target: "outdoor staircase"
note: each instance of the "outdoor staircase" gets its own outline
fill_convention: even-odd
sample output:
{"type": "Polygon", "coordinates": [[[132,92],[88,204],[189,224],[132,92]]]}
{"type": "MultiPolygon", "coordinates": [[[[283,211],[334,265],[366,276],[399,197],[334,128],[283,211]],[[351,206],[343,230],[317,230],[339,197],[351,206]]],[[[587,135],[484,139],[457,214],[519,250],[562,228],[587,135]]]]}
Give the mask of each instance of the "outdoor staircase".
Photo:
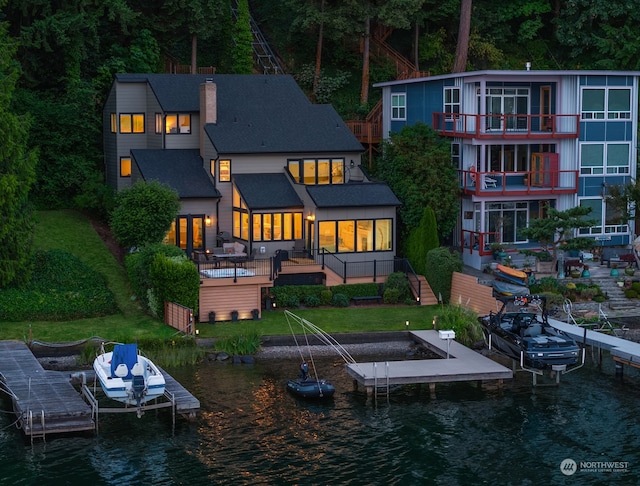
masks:
{"type": "MultiPolygon", "coordinates": [[[[396,79],[398,80],[430,76],[429,72],[418,71],[411,62],[386,42],[393,31],[393,27],[383,26],[376,26],[372,31],[370,46],[370,53],[372,60],[382,63],[392,62],[396,69],[396,79]]],[[[357,138],[367,149],[370,168],[374,149],[378,152],[378,147],[382,139],[382,99],[372,109],[364,120],[350,120],[345,122],[347,126],[357,138]]],[[[361,39],[360,47],[361,53],[363,49],[363,43],[361,39]]]]}
{"type": "Polygon", "coordinates": [[[608,307],[609,309],[618,311],[624,309],[636,309],[640,308],[640,302],[636,299],[629,299],[625,296],[623,288],[619,287],[616,282],[616,279],[612,277],[605,277],[601,278],[595,278],[589,279],[595,284],[599,286],[603,294],[607,295],[610,298],[602,305],[608,307]]]}
{"type": "Polygon", "coordinates": [[[423,275],[417,275],[420,282],[421,295],[420,296],[420,305],[436,305],[438,302],[438,300],[431,288],[426,279],[423,275]]]}

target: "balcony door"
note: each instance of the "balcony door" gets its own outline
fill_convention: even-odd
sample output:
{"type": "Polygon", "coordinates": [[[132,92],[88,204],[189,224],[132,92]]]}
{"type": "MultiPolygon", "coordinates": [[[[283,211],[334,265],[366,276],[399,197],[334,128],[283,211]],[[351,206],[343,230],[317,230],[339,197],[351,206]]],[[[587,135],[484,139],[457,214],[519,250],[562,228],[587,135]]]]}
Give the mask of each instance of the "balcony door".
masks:
{"type": "Polygon", "coordinates": [[[488,88],[486,95],[486,107],[487,121],[486,125],[488,130],[527,130],[527,119],[529,100],[529,92],[528,88],[488,88]]]}

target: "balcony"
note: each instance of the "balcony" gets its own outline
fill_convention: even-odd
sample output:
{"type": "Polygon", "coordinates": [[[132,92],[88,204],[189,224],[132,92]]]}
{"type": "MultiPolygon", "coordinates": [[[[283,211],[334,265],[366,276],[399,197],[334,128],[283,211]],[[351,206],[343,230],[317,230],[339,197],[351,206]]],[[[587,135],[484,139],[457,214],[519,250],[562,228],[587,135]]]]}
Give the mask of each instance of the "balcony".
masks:
{"type": "Polygon", "coordinates": [[[540,115],[512,114],[460,114],[436,112],[433,116],[433,128],[442,135],[454,137],[482,139],[511,140],[550,139],[579,138],[579,114],[552,114],[540,115]]]}
{"type": "Polygon", "coordinates": [[[473,170],[459,170],[460,186],[464,194],[484,197],[507,196],[523,196],[569,194],[577,194],[578,186],[578,170],[544,170],[517,172],[480,172],[473,170]]]}

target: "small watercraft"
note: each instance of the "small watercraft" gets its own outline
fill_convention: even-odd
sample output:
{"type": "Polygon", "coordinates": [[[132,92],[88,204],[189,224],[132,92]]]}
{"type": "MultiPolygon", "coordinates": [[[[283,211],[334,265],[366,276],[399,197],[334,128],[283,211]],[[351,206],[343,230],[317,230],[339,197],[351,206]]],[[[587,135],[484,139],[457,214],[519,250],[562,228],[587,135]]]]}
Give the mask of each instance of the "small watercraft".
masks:
{"type": "Polygon", "coordinates": [[[510,283],[517,285],[526,286],[528,281],[528,276],[525,272],[502,265],[498,264],[494,273],[497,279],[510,283]]]}
{"type": "Polygon", "coordinates": [[[529,294],[529,289],[525,286],[501,281],[497,280],[492,281],[492,285],[496,294],[504,296],[523,295],[529,294]]]}
{"type": "Polygon", "coordinates": [[[165,379],[161,372],[153,362],[139,353],[136,344],[116,344],[112,352],[105,352],[103,343],[101,352],[94,361],[93,368],[104,392],[108,398],[133,406],[140,408],[142,404],[164,395],[165,385],[165,379]]]}
{"type": "Polygon", "coordinates": [[[293,380],[288,380],[287,385],[287,389],[293,394],[301,398],[310,399],[328,399],[334,396],[335,390],[334,385],[323,379],[317,379],[311,378],[303,379],[299,379],[293,380]]]}
{"type": "Polygon", "coordinates": [[[513,296],[496,298],[502,303],[502,307],[496,314],[492,313],[478,318],[483,330],[484,335],[489,347],[521,363],[521,366],[541,370],[547,369],[566,370],[570,367],[578,365],[581,351],[574,339],[551,326],[548,321],[545,296],[513,296]],[[536,307],[540,312],[531,309],[536,307]]]}

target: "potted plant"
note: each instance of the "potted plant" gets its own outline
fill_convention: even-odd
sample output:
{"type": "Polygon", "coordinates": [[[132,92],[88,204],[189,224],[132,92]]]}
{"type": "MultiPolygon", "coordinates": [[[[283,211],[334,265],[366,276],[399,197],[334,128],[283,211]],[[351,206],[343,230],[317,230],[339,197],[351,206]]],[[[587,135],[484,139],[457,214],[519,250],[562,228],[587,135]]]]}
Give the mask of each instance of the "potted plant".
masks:
{"type": "Polygon", "coordinates": [[[494,260],[499,260],[497,259],[502,258],[506,255],[503,244],[498,242],[493,242],[495,243],[491,243],[490,248],[493,253],[494,260]]]}
{"type": "Polygon", "coordinates": [[[619,276],[619,272],[617,268],[617,263],[612,263],[611,265],[610,276],[617,277],[619,276]]]}
{"type": "Polygon", "coordinates": [[[629,276],[634,276],[635,272],[635,269],[629,266],[625,268],[625,274],[629,276]]]}
{"type": "Polygon", "coordinates": [[[572,269],[570,273],[572,278],[580,278],[581,276],[581,271],[577,269],[572,269]]]}
{"type": "Polygon", "coordinates": [[[590,276],[589,265],[585,264],[584,263],[581,276],[584,278],[589,278],[590,276]]]}

